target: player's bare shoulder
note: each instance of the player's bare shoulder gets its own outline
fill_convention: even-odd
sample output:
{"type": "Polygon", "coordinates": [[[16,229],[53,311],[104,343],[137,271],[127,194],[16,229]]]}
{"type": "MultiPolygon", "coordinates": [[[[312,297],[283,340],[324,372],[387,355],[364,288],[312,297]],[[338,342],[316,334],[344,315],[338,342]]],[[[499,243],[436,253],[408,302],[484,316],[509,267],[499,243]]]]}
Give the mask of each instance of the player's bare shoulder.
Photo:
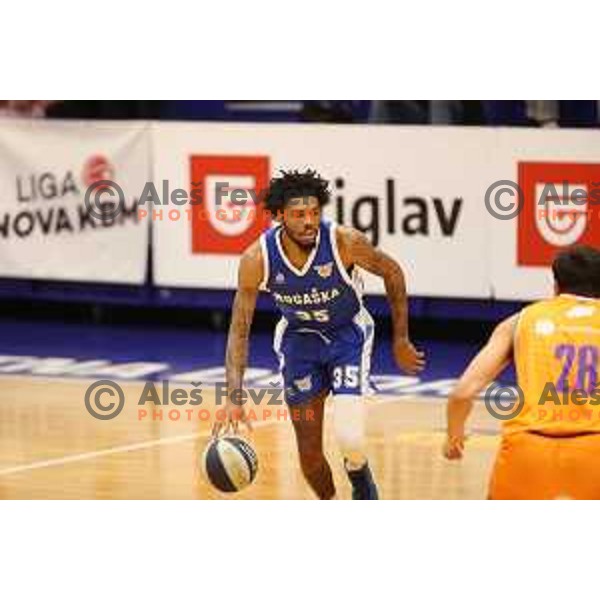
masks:
{"type": "Polygon", "coordinates": [[[340,257],[344,266],[348,267],[354,264],[356,260],[357,253],[360,254],[362,248],[366,245],[370,245],[366,236],[355,228],[342,225],[336,226],[336,241],[340,257]]]}
{"type": "Polygon", "coordinates": [[[337,229],[337,242],[339,254],[343,264],[347,268],[353,265],[360,267],[371,273],[381,277],[394,276],[403,277],[402,270],[397,260],[372,244],[365,234],[353,228],[340,225],[337,229]]]}
{"type": "Polygon", "coordinates": [[[245,288],[249,288],[258,289],[263,281],[264,275],[264,260],[262,247],[259,238],[249,246],[243,253],[240,260],[238,272],[239,286],[245,288]]]}
{"type": "Polygon", "coordinates": [[[521,316],[521,312],[518,312],[506,318],[497,325],[494,330],[494,334],[505,337],[510,338],[514,337],[521,316]]]}

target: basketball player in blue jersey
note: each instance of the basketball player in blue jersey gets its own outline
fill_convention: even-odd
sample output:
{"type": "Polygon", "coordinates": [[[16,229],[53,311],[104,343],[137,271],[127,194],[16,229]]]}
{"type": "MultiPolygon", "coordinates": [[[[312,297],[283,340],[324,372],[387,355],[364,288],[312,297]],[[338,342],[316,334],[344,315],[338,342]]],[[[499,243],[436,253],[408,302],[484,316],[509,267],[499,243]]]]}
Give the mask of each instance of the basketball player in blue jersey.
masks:
{"type": "MultiPolygon", "coordinates": [[[[372,245],[363,234],[351,228],[336,225],[322,219],[322,208],[329,200],[328,182],[320,178],[313,170],[285,172],[273,180],[263,202],[277,223],[244,252],[239,267],[239,283],[233,307],[226,354],[226,375],[229,392],[241,389],[247,361],[249,336],[258,294],[261,288],[270,292],[282,316],[275,330],[274,348],[279,358],[284,382],[286,403],[296,409],[301,418],[293,419],[301,468],[308,483],[320,499],[335,499],[335,490],[330,467],[323,453],[323,417],[325,399],[332,393],[335,435],[353,491],[353,499],[378,499],[378,492],[366,457],[365,413],[363,396],[367,391],[374,326],[373,320],[363,306],[357,282],[357,266],[383,278],[393,320],[393,353],[398,366],[411,375],[424,369],[424,356],[409,341],[406,288],[403,271],[396,261],[372,245]]],[[[230,397],[226,409],[227,420],[215,424],[215,436],[225,426],[237,430],[240,421],[245,421],[245,412],[230,397]]]]}

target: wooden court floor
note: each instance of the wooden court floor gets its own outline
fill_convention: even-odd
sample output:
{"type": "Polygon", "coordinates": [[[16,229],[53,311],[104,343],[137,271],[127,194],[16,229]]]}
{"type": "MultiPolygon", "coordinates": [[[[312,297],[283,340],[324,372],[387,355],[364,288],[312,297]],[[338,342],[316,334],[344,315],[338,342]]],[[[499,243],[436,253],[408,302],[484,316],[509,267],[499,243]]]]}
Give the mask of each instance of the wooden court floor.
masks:
{"type": "MultiPolygon", "coordinates": [[[[103,421],[93,418],[85,409],[84,396],[90,382],[19,377],[2,377],[0,384],[0,499],[311,499],[312,494],[302,478],[296,457],[292,426],[289,421],[275,416],[256,422],[251,439],[259,458],[259,472],[253,485],[238,494],[220,494],[208,485],[197,467],[197,458],[209,439],[211,422],[198,409],[210,409],[215,395],[207,389],[202,392],[203,404],[190,415],[183,412],[191,406],[180,407],[179,420],[170,419],[168,413],[174,406],[163,406],[163,418],[140,418],[138,400],[144,385],[140,383],[122,383],[126,406],[115,419],[103,421]]],[[[477,405],[472,420],[472,433],[463,462],[449,463],[441,455],[445,408],[443,400],[430,398],[411,399],[382,396],[368,399],[368,440],[370,461],[378,483],[382,499],[480,499],[485,497],[488,477],[498,439],[498,426],[481,405],[477,405]]],[[[333,470],[339,498],[349,498],[350,490],[332,439],[329,413],[326,424],[325,447],[333,470]]]]}

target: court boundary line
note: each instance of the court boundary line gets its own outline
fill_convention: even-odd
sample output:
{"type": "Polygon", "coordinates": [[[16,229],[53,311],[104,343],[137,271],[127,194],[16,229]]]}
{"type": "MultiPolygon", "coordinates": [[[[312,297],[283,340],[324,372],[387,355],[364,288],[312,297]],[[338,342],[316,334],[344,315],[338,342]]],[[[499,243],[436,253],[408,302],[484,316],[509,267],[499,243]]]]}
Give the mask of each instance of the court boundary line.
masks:
{"type": "MultiPolygon", "coordinates": [[[[150,448],[192,441],[211,436],[211,431],[207,430],[202,432],[166,437],[157,438],[140,442],[110,447],[98,450],[74,454],[66,455],[60,457],[26,463],[0,469],[0,477],[14,475],[33,470],[65,465],[117,454],[122,454],[150,448]]],[[[254,429],[277,423],[279,421],[261,421],[252,424],[254,429]]]]}
{"type": "Polygon", "coordinates": [[[174,444],[182,442],[189,441],[210,435],[209,431],[206,432],[161,438],[135,443],[111,447],[98,450],[75,454],[67,455],[60,457],[37,461],[0,469],[0,477],[17,474],[28,471],[80,462],[114,454],[125,453],[157,446],[174,444]]]}

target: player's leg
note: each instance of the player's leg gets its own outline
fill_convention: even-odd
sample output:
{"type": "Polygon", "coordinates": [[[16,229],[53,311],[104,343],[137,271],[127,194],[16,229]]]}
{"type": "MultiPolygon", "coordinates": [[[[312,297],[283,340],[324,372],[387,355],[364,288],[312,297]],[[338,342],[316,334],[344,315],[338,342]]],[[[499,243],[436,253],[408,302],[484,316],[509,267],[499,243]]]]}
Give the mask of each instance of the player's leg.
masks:
{"type": "Polygon", "coordinates": [[[334,428],[337,445],[344,459],[344,467],[352,487],[352,498],[358,500],[378,500],[378,491],[369,464],[366,451],[365,412],[364,397],[360,395],[344,394],[333,394],[334,417],[334,428]]]}
{"type": "Polygon", "coordinates": [[[295,331],[287,331],[276,335],[275,349],[279,357],[285,390],[285,400],[289,407],[296,438],[302,474],[319,499],[330,499],[334,497],[335,491],[331,470],[323,452],[323,423],[325,399],[330,394],[325,370],[321,361],[322,347],[326,340],[313,333],[303,333],[295,331]]]}
{"type": "Polygon", "coordinates": [[[331,368],[330,375],[333,392],[334,428],[336,442],[344,460],[344,465],[353,490],[353,499],[369,500],[378,498],[378,493],[368,461],[366,449],[366,416],[365,395],[368,391],[368,381],[370,365],[370,357],[373,341],[374,326],[370,317],[366,312],[358,317],[356,323],[338,333],[330,348],[331,368]]]}
{"type": "Polygon", "coordinates": [[[331,470],[323,451],[323,426],[325,401],[330,391],[326,389],[310,400],[298,405],[289,406],[292,417],[292,421],[295,432],[300,463],[302,472],[306,480],[319,499],[332,499],[335,495],[335,489],[331,470]]]}

